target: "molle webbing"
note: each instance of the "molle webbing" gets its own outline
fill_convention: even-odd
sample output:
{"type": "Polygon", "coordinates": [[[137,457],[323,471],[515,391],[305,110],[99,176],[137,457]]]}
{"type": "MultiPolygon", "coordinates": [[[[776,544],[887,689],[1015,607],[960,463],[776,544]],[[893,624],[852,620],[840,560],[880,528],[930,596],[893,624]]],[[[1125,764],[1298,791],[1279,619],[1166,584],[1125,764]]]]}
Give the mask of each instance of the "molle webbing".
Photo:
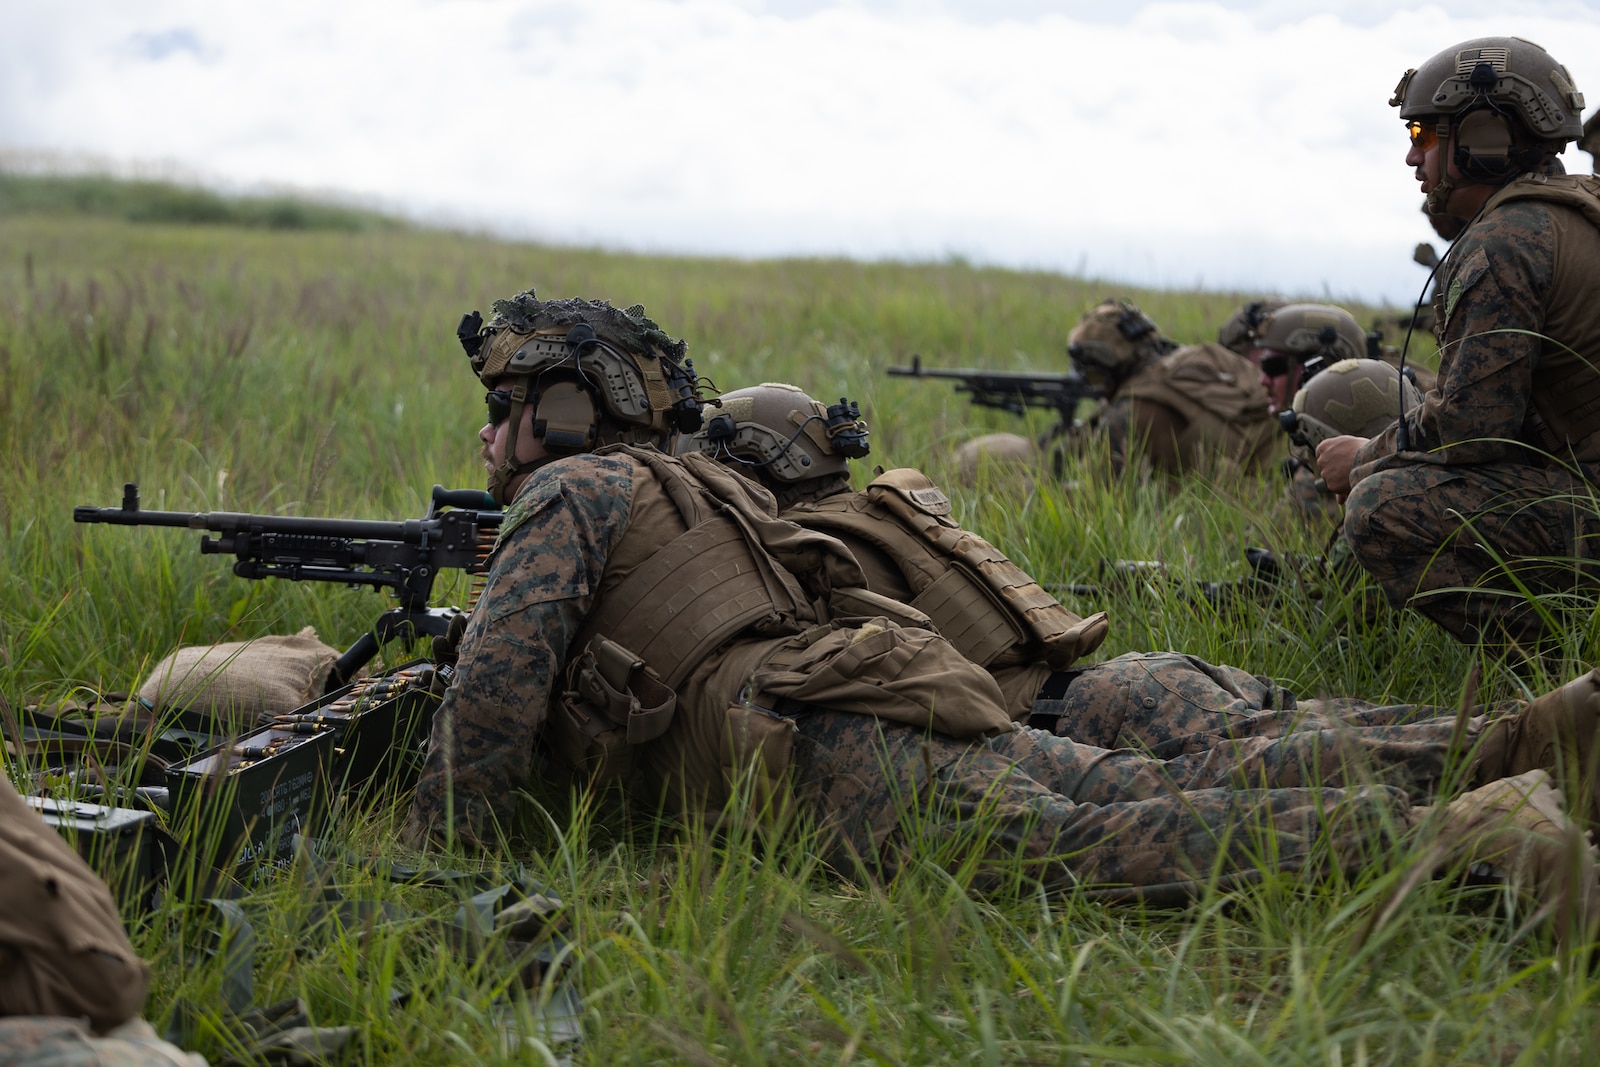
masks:
{"type": "Polygon", "coordinates": [[[901,570],[914,594],[911,605],[929,615],[938,630],[970,660],[986,667],[1005,654],[1043,659],[1059,669],[1098,646],[1108,627],[1103,613],[1085,620],[1068,611],[996,547],[951,521],[949,500],[920,471],[899,469],[880,475],[863,494],[842,495],[789,513],[790,517],[810,528],[834,530],[865,540],[883,550],[901,570]]]}
{"type": "Polygon", "coordinates": [[[973,581],[962,568],[952,567],[913,598],[909,604],[928,615],[937,629],[969,659],[982,666],[989,665],[1010,648],[1027,643],[1029,635],[1021,630],[985,584],[973,581]]]}
{"type": "Polygon", "coordinates": [[[730,637],[767,619],[775,623],[779,615],[772,592],[754,559],[739,524],[725,516],[713,516],[668,543],[601,599],[599,609],[588,618],[574,647],[582,647],[591,634],[600,634],[633,653],[658,672],[668,685],[675,688],[692,669],[730,637]]]}
{"type": "Polygon", "coordinates": [[[749,630],[768,635],[798,632],[814,621],[805,589],[770,557],[753,527],[737,505],[720,500],[682,463],[651,449],[615,445],[599,452],[623,452],[649,470],[688,529],[653,552],[616,585],[606,589],[574,640],[573,648],[584,648],[598,635],[631,652],[674,688],[711,653],[735,635],[749,630]]]}
{"type": "Polygon", "coordinates": [[[848,494],[785,513],[803,526],[850,537],[857,537],[880,548],[893,560],[907,579],[914,594],[909,604],[928,615],[936,628],[968,659],[984,667],[1011,648],[1028,643],[1030,637],[983,581],[943,556],[924,538],[911,531],[892,514],[875,502],[866,502],[864,511],[848,505],[862,501],[862,494],[848,494]]]}

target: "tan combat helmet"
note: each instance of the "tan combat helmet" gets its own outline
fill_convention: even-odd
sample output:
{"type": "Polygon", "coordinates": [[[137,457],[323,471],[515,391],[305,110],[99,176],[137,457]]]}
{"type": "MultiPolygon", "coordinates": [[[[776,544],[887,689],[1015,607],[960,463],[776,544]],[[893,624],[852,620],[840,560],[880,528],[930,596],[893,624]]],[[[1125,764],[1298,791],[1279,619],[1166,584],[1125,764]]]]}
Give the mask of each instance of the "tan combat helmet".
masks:
{"type": "Polygon", "coordinates": [[[611,443],[651,444],[666,449],[675,434],[699,429],[702,420],[698,381],[683,341],[673,341],[645,312],[642,304],[619,310],[606,302],[575,298],[540,302],[532,289],[493,304],[493,316],[486,326],[477,311],[463,316],[457,332],[475,373],[492,391],[489,395],[491,415],[511,419],[505,461],[490,474],[489,491],[505,506],[511,480],[541,465],[516,461],[517,434],[525,405],[534,408],[532,429],[551,456],[578,454],[611,443]]]}
{"type": "MultiPolygon", "coordinates": [[[[1255,331],[1255,347],[1295,359],[1303,368],[1303,381],[1309,380],[1321,369],[1338,360],[1364,358],[1367,349],[1366,334],[1351,314],[1337,306],[1306,303],[1294,303],[1281,306],[1264,317],[1255,331]]],[[[1262,371],[1271,376],[1286,373],[1287,367],[1273,367],[1270,357],[1261,357],[1262,371]]]]}
{"type": "Polygon", "coordinates": [[[676,453],[703,452],[770,488],[786,506],[804,498],[814,499],[848,485],[848,460],[869,455],[868,429],[856,403],[842,397],[837,405],[825,406],[795,386],[782,383],[764,383],[759,386],[732,391],[711,402],[716,408],[699,431],[678,438],[676,453]]]}
{"type": "Polygon", "coordinates": [[[1217,342],[1238,354],[1247,356],[1256,345],[1257,331],[1266,316],[1288,303],[1278,299],[1265,299],[1250,302],[1237,309],[1218,329],[1217,342]]]}
{"type": "Polygon", "coordinates": [[[1301,459],[1313,464],[1316,447],[1324,440],[1343,434],[1369,438],[1383,431],[1405,411],[1409,411],[1422,403],[1422,393],[1390,363],[1366,358],[1339,360],[1318,374],[1296,393],[1290,410],[1278,416],[1293,443],[1292,451],[1301,459]]]}
{"type": "Polygon", "coordinates": [[[1069,335],[1068,353],[1077,369],[1094,383],[1113,393],[1120,384],[1178,346],[1162,336],[1156,324],[1135,305],[1117,298],[1108,298],[1085,313],[1069,335]]]}
{"type": "MultiPolygon", "coordinates": [[[[1578,91],[1568,70],[1539,45],[1519,37],[1485,37],[1449,47],[1403,75],[1390,102],[1413,130],[1414,142],[1422,129],[1433,124],[1443,158],[1453,162],[1469,183],[1503,184],[1521,173],[1534,170],[1546,155],[1561,152],[1566,144],[1582,136],[1583,94],[1578,91]]],[[[1458,184],[1441,166],[1441,180],[1428,197],[1429,211],[1440,212],[1458,184]]]]}

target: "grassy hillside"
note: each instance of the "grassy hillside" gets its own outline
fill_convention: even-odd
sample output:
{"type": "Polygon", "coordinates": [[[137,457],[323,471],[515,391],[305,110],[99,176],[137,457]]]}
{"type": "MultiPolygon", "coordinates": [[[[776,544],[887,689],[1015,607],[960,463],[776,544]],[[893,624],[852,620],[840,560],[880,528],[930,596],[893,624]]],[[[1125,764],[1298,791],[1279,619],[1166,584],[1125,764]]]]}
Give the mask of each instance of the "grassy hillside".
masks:
{"type": "MultiPolygon", "coordinates": [[[[981,431],[1024,428],[1010,416],[974,411],[945,387],[886,378],[881,370],[918,352],[932,363],[1063,369],[1065,333],[1085,308],[1112,291],[1135,299],[1176,338],[1202,340],[1249,294],[1145,292],[1042,273],[812,260],[752,262],[637,257],[391,227],[303,227],[151,221],[123,208],[81,214],[0,210],[0,698],[14,707],[90,688],[125,689],[173,646],[290,632],[310,623],[333,645],[349,644],[387,604],[373,591],[240,581],[183,531],[74,526],[73,504],[116,504],[124,481],[139,481],[148,507],[401,519],[422,514],[430,485],[477,486],[482,394],[453,336],[459,315],[521,288],[638,303],[688,345],[699,371],[724,389],[772,379],[860,400],[873,429],[871,464],[924,466],[939,477],[950,444],[981,431]]],[[[547,793],[516,856],[564,900],[585,1009],[578,1063],[984,1063],[1582,1062],[1596,996],[1586,968],[1569,966],[1547,934],[1448,884],[1425,881],[1373,930],[1406,867],[1403,854],[1349,879],[1309,886],[1284,875],[1175,913],[1035,897],[1020,876],[1013,891],[982,896],[926,858],[889,886],[862,888],[821,872],[804,834],[777,841],[646,820],[619,827],[587,806],[547,793]]],[[[504,968],[468,966],[425,924],[337,926],[313,911],[320,888],[286,876],[245,893],[257,925],[256,1002],[301,995],[319,1023],[363,1025],[359,1063],[547,1062],[537,1043],[503,1035],[504,968]]],[[[955,493],[960,516],[1046,582],[1094,581],[1101,559],[1157,559],[1206,579],[1240,576],[1245,545],[1316,553],[1323,537],[1280,509],[1277,479],[1166,488],[1072,470],[1070,489],[1049,478],[955,493]]],[[[1230,615],[1160,590],[1071,605],[1111,610],[1114,631],[1098,656],[1169,647],[1279,678],[1296,691],[1454,705],[1475,657],[1411,615],[1339,620],[1295,591],[1230,615]]],[[[150,1015],[160,1021],[182,1000],[218,1021],[224,968],[200,950],[204,914],[175,897],[138,924],[138,944],[158,969],[150,1015]]],[[[394,804],[341,812],[337,839],[365,853],[392,851],[394,804]]],[[[449,914],[447,894],[394,890],[344,870],[341,888],[449,914]]],[[[1481,696],[1517,695],[1519,679],[1490,663],[1481,696]]],[[[1575,630],[1563,673],[1594,653],[1594,633],[1575,630]]],[[[204,1021],[197,1047],[220,1058],[229,1038],[204,1021]]]]}
{"type": "Polygon", "coordinates": [[[206,189],[169,182],[119,179],[105,175],[33,175],[6,169],[0,155],[0,215],[96,216],[123,219],[131,222],[221,225],[282,230],[331,230],[347,232],[389,231],[407,228],[407,223],[376,211],[344,206],[301,195],[224,195],[206,189]]]}

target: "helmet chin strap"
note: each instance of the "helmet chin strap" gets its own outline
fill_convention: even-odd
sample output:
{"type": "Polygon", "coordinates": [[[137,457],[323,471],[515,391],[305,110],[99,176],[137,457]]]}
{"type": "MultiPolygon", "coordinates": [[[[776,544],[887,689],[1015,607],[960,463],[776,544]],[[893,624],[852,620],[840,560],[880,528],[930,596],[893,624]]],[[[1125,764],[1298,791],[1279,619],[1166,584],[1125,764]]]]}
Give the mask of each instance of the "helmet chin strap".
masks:
{"type": "Polygon", "coordinates": [[[531,472],[548,460],[527,462],[517,460],[516,455],[522,413],[526,409],[528,378],[519,378],[512,390],[512,399],[508,418],[509,426],[506,438],[506,459],[490,471],[487,486],[488,493],[503,507],[507,507],[512,503],[511,487],[519,477],[531,472]]]}
{"type": "Polygon", "coordinates": [[[1459,187],[1459,183],[1449,176],[1449,171],[1454,133],[1449,119],[1440,118],[1436,129],[1438,140],[1435,156],[1439,171],[1439,180],[1425,198],[1425,207],[1431,215],[1442,215],[1449,214],[1445,204],[1459,187]]]}
{"type": "Polygon", "coordinates": [[[1447,215],[1446,203],[1459,186],[1452,177],[1444,176],[1425,197],[1425,206],[1431,215],[1447,215]]]}

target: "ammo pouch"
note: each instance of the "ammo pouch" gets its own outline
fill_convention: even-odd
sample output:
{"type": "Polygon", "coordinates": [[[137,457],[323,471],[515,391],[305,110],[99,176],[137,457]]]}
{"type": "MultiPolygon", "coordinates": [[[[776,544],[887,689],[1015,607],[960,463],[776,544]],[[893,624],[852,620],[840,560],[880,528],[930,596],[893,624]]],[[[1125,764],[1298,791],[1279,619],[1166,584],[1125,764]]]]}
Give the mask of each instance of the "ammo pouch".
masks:
{"type": "Polygon", "coordinates": [[[676,694],[642,659],[620,645],[603,637],[594,637],[568,670],[569,687],[550,723],[551,743],[558,755],[572,767],[587,774],[598,784],[630,778],[635,764],[633,747],[660,737],[671,724],[676,708],[676,694]]]}

